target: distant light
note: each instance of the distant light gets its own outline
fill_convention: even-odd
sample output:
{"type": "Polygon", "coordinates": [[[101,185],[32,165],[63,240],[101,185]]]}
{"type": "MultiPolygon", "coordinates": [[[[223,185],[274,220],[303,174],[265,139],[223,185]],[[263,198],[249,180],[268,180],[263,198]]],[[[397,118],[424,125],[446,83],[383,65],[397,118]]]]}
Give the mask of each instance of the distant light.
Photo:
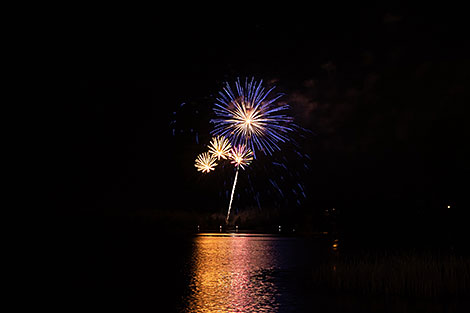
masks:
{"type": "Polygon", "coordinates": [[[446,207],[449,209],[452,207],[449,205],[446,207]]]}
{"type": "Polygon", "coordinates": [[[333,242],[332,248],[335,250],[338,248],[339,243],[339,239],[335,239],[333,242]]]}

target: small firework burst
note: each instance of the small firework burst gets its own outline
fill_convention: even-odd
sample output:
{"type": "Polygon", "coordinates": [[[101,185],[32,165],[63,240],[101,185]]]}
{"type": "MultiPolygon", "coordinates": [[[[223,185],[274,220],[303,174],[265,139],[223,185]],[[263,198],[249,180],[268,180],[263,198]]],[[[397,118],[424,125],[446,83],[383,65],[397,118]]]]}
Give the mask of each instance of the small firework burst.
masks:
{"type": "Polygon", "coordinates": [[[216,136],[218,137],[213,137],[211,142],[210,143],[209,147],[209,151],[212,155],[212,156],[218,160],[220,160],[220,158],[225,159],[229,157],[231,146],[230,142],[223,136],[216,136]]]}
{"type": "Polygon", "coordinates": [[[198,171],[200,171],[204,173],[208,173],[211,171],[215,170],[215,166],[217,166],[216,160],[209,152],[205,152],[200,154],[199,154],[195,161],[195,167],[196,167],[198,171]]]}
{"type": "Polygon", "coordinates": [[[240,145],[233,147],[230,151],[230,155],[231,163],[235,165],[237,168],[240,167],[244,170],[244,166],[247,166],[252,162],[253,158],[253,153],[250,148],[248,148],[244,145],[240,145]]]}

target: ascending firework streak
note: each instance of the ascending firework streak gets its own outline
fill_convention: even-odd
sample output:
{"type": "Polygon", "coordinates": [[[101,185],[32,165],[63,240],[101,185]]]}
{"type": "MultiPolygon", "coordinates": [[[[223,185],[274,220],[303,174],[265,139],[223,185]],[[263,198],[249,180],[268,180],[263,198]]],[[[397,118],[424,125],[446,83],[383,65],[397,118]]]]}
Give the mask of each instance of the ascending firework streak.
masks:
{"type": "Polygon", "coordinates": [[[251,150],[244,145],[238,145],[240,146],[233,147],[230,152],[231,163],[235,165],[236,169],[236,172],[232,189],[226,220],[226,224],[228,224],[234,193],[237,181],[239,168],[245,169],[243,167],[250,164],[253,159],[253,154],[251,150]]]}

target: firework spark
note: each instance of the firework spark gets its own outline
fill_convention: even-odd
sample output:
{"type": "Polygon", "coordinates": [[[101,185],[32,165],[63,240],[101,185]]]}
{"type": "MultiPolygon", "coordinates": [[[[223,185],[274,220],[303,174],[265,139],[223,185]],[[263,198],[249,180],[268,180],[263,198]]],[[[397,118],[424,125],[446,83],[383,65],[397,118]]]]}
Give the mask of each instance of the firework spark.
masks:
{"type": "Polygon", "coordinates": [[[220,158],[227,159],[230,155],[231,144],[230,143],[225,137],[221,136],[219,136],[212,138],[212,140],[209,146],[209,151],[212,155],[216,159],[220,160],[220,158]]]}
{"type": "Polygon", "coordinates": [[[215,166],[217,166],[216,160],[209,152],[205,152],[200,154],[199,154],[195,161],[195,167],[196,167],[198,171],[202,171],[204,173],[208,173],[213,170],[215,170],[215,166]]]}
{"type": "Polygon", "coordinates": [[[251,81],[245,80],[244,87],[239,79],[236,82],[236,93],[233,92],[229,84],[227,83],[216,102],[213,110],[217,118],[211,120],[215,127],[212,133],[217,135],[221,135],[227,137],[233,145],[237,145],[246,144],[253,152],[255,158],[256,149],[270,155],[276,150],[280,150],[279,143],[289,141],[288,133],[294,130],[289,126],[293,119],[282,112],[290,107],[286,104],[279,104],[276,102],[283,94],[279,94],[271,98],[268,97],[275,86],[267,90],[262,85],[263,81],[257,82],[252,77],[251,81]]]}

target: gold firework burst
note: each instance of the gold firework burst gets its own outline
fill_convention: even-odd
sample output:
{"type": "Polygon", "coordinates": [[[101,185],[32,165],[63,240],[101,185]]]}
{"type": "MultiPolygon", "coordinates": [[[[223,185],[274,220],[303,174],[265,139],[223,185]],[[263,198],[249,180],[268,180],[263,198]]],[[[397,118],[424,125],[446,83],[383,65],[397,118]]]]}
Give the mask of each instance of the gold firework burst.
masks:
{"type": "Polygon", "coordinates": [[[212,155],[212,156],[218,160],[220,160],[220,158],[227,159],[229,156],[231,145],[229,141],[223,136],[216,136],[218,137],[213,137],[211,142],[210,143],[209,147],[209,151],[212,155]]]}
{"type": "Polygon", "coordinates": [[[204,173],[208,173],[211,171],[215,170],[215,166],[217,166],[216,160],[209,152],[205,152],[200,154],[199,154],[195,161],[195,167],[196,167],[198,171],[202,171],[204,173]]]}

